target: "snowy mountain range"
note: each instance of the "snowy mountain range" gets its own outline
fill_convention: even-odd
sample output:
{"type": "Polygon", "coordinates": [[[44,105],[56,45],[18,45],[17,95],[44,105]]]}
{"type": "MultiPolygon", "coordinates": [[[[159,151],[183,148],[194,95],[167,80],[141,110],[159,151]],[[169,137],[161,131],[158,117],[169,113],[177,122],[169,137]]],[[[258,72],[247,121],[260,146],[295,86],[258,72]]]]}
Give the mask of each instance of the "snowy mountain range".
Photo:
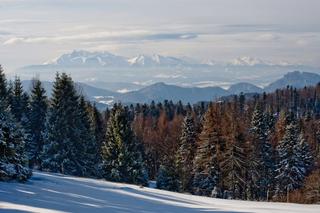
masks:
{"type": "Polygon", "coordinates": [[[150,55],[152,56],[146,55],[140,55],[130,58],[115,55],[108,52],[92,52],[81,50],[74,50],[73,52],[65,54],[52,60],[47,61],[41,66],[70,67],[76,67],[80,66],[89,67],[120,67],[141,66],[145,67],[152,66],[168,66],[187,65],[188,63],[184,60],[173,57],[169,57],[163,56],[156,54],[150,55]]]}
{"type": "Polygon", "coordinates": [[[148,55],[140,54],[136,56],[129,58],[122,56],[115,55],[111,53],[107,52],[92,52],[81,50],[75,50],[70,53],[63,54],[61,56],[43,63],[44,66],[92,66],[96,67],[129,66],[141,66],[145,67],[152,66],[190,66],[194,65],[203,66],[214,66],[220,64],[220,65],[237,66],[254,66],[258,65],[275,66],[287,66],[292,65],[286,62],[282,62],[274,63],[260,59],[246,56],[237,58],[231,61],[225,63],[208,60],[202,62],[198,62],[194,59],[180,58],[169,56],[163,56],[158,54],[148,55]]]}
{"type": "MultiPolygon", "coordinates": [[[[95,83],[95,82],[132,83],[139,85],[150,85],[157,82],[163,82],[180,86],[197,86],[201,87],[212,86],[221,86],[228,87],[235,83],[248,82],[261,86],[264,86],[278,79],[288,72],[295,70],[318,73],[320,74],[320,69],[313,67],[296,64],[292,64],[285,62],[272,62],[256,58],[248,57],[240,57],[228,62],[220,62],[212,60],[199,61],[195,59],[186,57],[180,58],[169,56],[163,56],[158,54],[150,55],[145,55],[141,54],[133,57],[128,57],[120,56],[107,52],[92,52],[81,50],[67,53],[46,62],[42,64],[26,66],[19,69],[15,72],[23,79],[30,79],[36,75],[45,80],[52,80],[57,71],[70,73],[75,81],[95,83]]],[[[119,90],[124,88],[118,88],[119,90]]]]}

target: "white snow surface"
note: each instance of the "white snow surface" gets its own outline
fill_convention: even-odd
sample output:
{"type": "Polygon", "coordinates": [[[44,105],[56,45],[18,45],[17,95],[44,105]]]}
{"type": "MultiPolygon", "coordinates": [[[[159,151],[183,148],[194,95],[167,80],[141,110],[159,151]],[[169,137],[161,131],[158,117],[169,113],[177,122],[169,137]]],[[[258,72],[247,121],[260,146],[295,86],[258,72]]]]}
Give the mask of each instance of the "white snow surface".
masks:
{"type": "Polygon", "coordinates": [[[27,212],[60,213],[64,212],[91,213],[99,212],[118,213],[123,212],[136,213],[141,212],[145,213],[166,212],[179,212],[183,213],[200,212],[229,213],[234,213],[238,212],[247,213],[259,212],[264,213],[279,212],[302,213],[320,212],[320,205],[307,205],[280,203],[227,200],[210,198],[177,193],[126,184],[108,182],[103,180],[98,180],[85,178],[81,178],[56,174],[39,172],[35,171],[32,178],[26,183],[21,183],[9,182],[11,183],[0,182],[0,212],[16,213],[27,212]]]}

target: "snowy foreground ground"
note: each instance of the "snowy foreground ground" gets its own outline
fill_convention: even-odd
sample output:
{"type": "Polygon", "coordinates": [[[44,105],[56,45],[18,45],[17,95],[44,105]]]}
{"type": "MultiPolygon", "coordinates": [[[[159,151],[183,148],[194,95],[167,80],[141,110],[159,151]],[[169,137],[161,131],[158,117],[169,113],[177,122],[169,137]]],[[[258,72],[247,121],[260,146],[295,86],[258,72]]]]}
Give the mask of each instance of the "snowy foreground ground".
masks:
{"type": "Polygon", "coordinates": [[[320,205],[306,205],[279,203],[253,202],[225,200],[202,197],[176,193],[148,188],[142,188],[133,185],[113,183],[100,180],[81,178],[48,173],[34,172],[32,179],[25,184],[15,183],[6,183],[0,182],[0,212],[18,213],[23,212],[47,212],[51,213],[64,212],[83,212],[87,213],[102,212],[112,213],[115,212],[125,212],[136,213],[141,212],[145,213],[162,212],[180,212],[184,213],[195,212],[213,212],[218,213],[241,212],[245,213],[256,212],[278,212],[303,213],[320,212],[320,205]]]}

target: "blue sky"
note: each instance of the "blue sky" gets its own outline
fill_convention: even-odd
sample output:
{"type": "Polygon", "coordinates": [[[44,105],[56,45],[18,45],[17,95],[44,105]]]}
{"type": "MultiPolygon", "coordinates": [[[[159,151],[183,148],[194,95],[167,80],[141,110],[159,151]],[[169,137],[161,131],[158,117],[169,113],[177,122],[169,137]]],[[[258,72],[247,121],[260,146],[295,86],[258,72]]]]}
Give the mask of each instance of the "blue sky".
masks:
{"type": "Polygon", "coordinates": [[[10,71],[25,65],[42,63],[63,53],[76,49],[83,49],[95,51],[109,51],[116,54],[130,56],[142,53],[147,54],[157,53],[167,55],[192,57],[201,60],[228,61],[238,57],[249,56],[277,62],[285,62],[311,65],[320,67],[320,0],[314,0],[156,0],[29,0],[0,0],[0,63],[10,71]]]}

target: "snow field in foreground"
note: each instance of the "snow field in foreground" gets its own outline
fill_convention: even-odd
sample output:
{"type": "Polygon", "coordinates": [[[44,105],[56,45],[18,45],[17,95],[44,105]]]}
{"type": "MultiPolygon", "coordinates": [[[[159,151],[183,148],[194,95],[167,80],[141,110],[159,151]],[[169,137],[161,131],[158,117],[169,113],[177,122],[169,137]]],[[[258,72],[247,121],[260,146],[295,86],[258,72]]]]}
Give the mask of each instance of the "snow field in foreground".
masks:
{"type": "Polygon", "coordinates": [[[85,178],[81,178],[56,174],[39,172],[35,171],[31,179],[26,184],[18,183],[8,183],[0,182],[0,212],[16,213],[27,212],[61,213],[68,212],[78,212],[92,213],[99,212],[118,213],[123,212],[136,213],[141,212],[145,213],[166,212],[179,212],[183,213],[196,212],[233,213],[239,212],[246,213],[254,213],[252,212],[264,213],[279,212],[302,213],[320,212],[320,205],[307,205],[280,203],[242,201],[217,199],[183,194],[136,186],[127,184],[115,183],[99,180],[85,178]]]}

